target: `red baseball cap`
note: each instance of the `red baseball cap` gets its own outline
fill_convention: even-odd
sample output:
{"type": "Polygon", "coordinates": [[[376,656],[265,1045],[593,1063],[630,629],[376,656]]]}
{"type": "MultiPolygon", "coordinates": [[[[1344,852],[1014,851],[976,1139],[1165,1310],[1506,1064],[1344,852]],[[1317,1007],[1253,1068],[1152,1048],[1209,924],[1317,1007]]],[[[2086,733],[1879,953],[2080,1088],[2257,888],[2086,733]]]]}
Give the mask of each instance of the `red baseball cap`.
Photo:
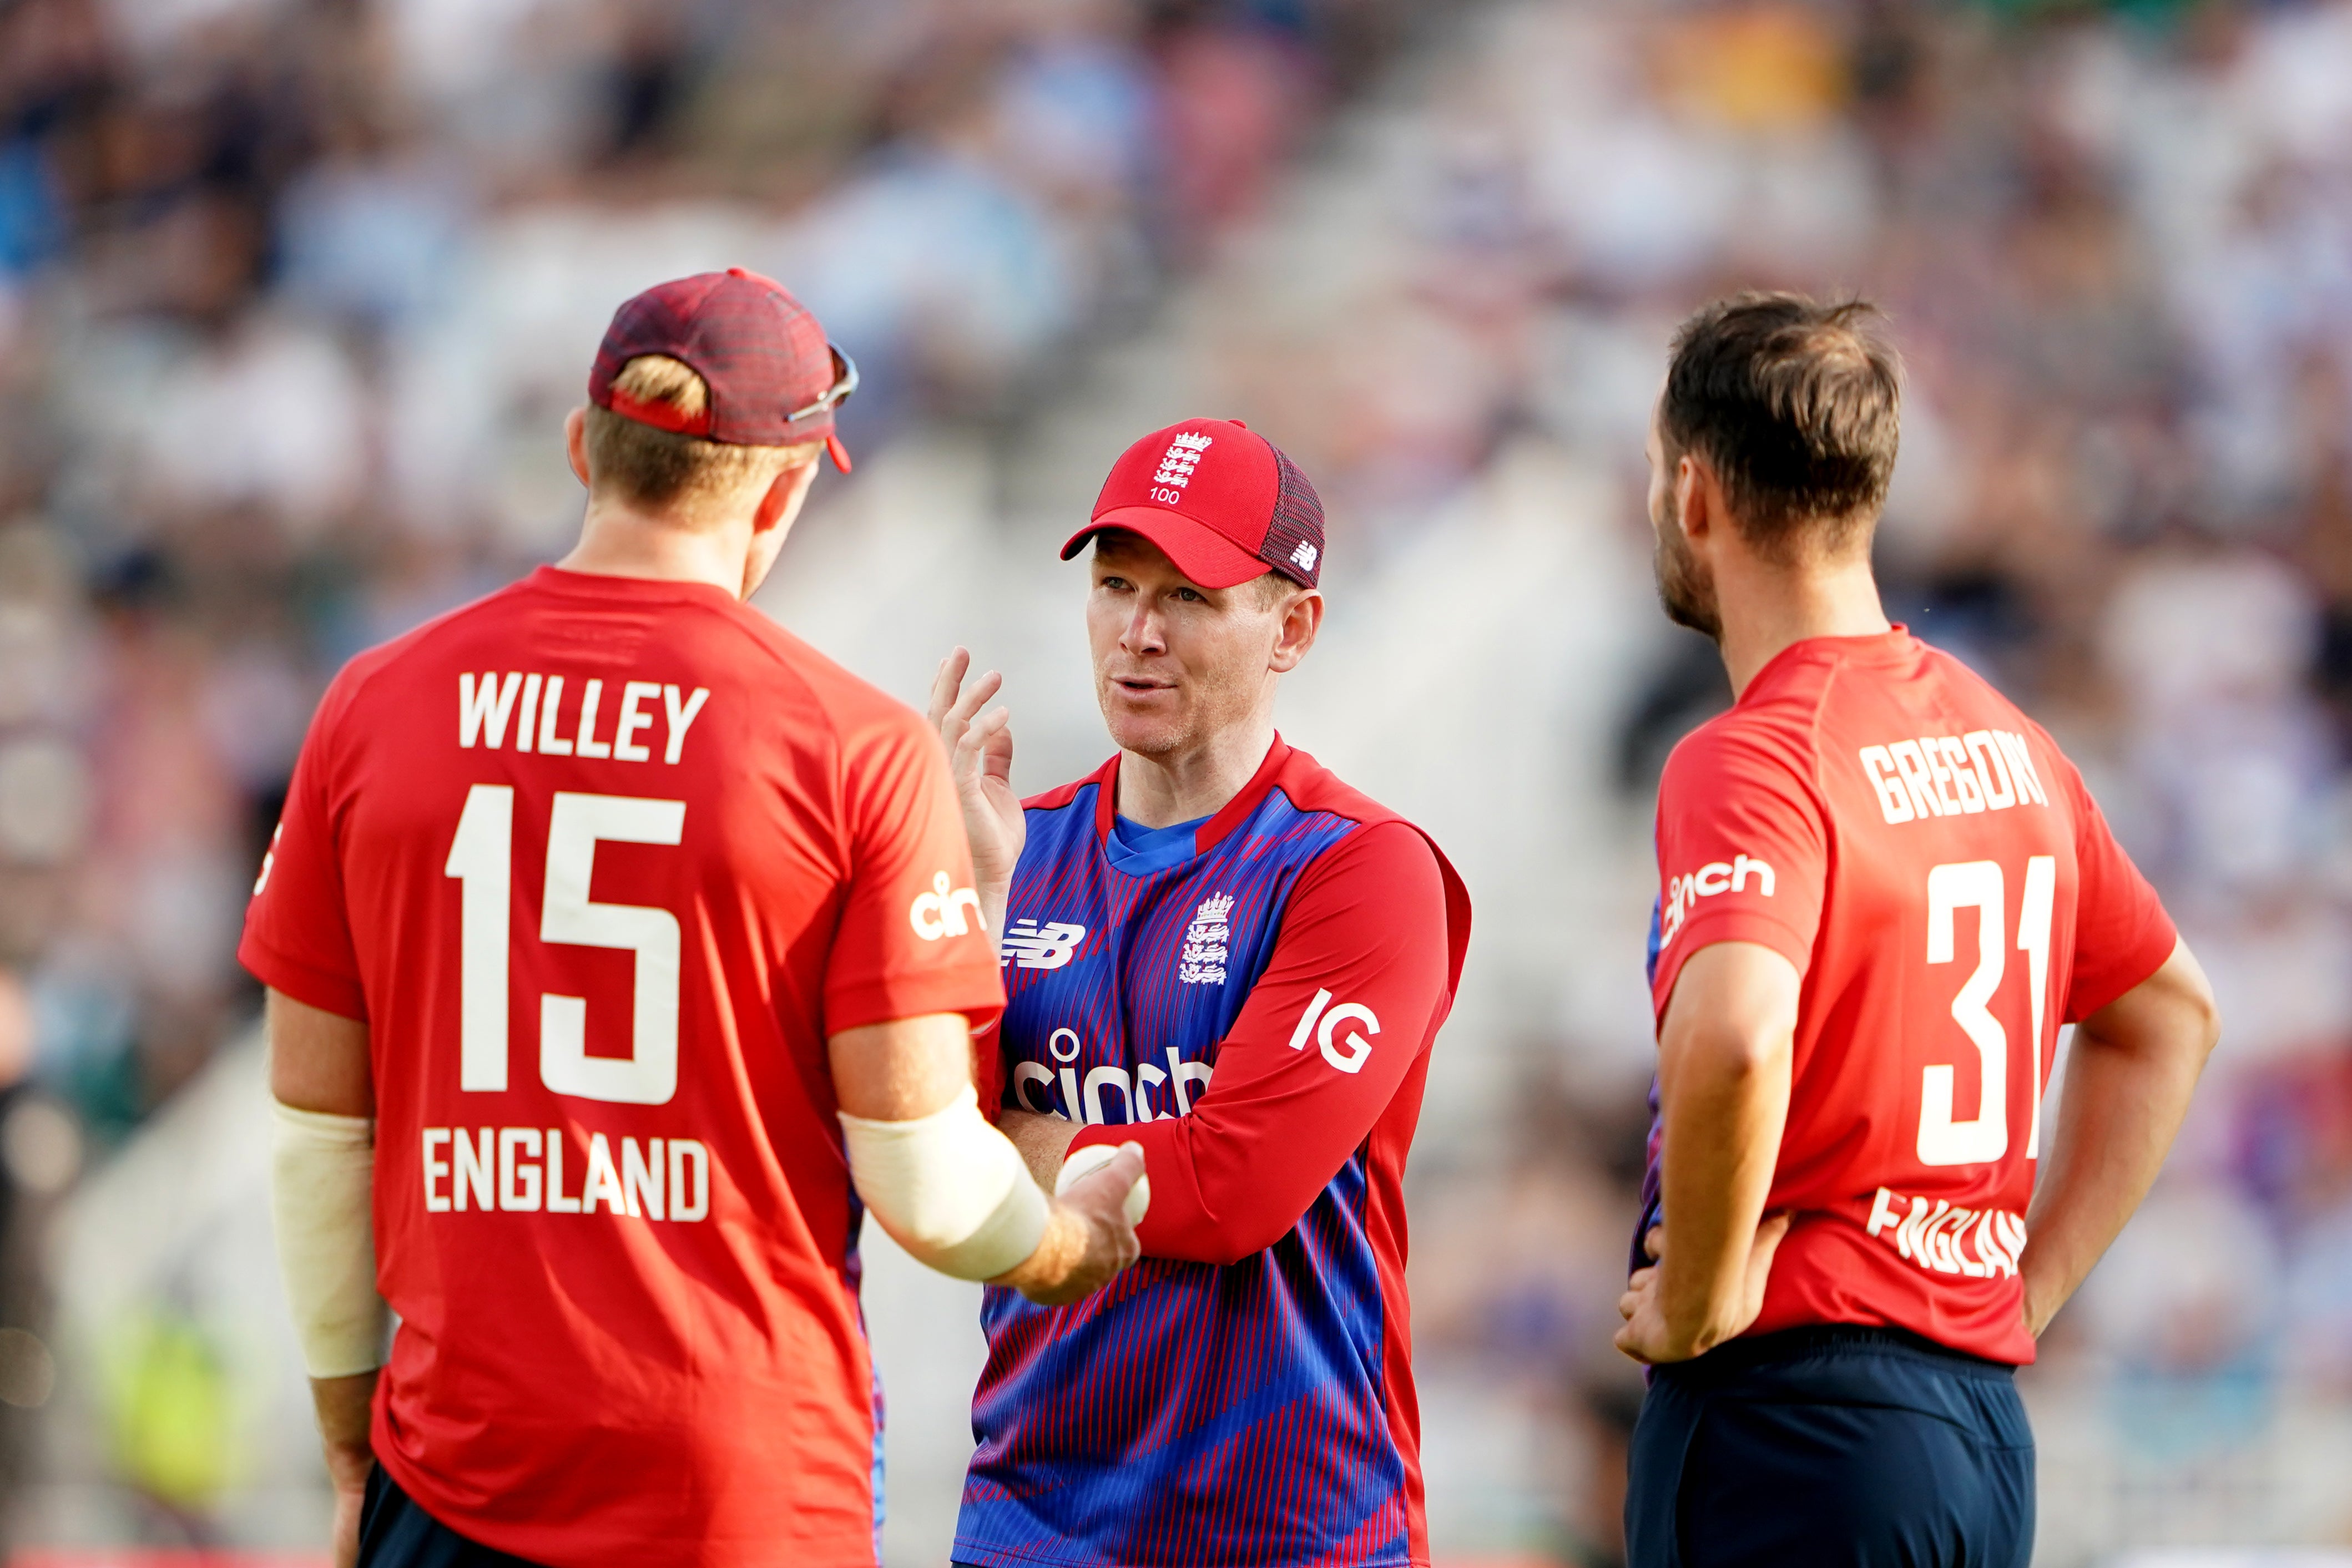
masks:
{"type": "Polygon", "coordinates": [[[856,387],[855,362],[830,343],[816,319],[779,283],[740,267],[661,283],[627,300],[617,309],[599,349],[589,380],[588,396],[596,406],[655,427],[730,444],[785,445],[823,438],[838,468],[846,473],[852,463],[835,432],[835,410],[856,387]],[[699,416],[684,416],[667,405],[639,401],[612,383],[630,359],[659,354],[678,360],[701,375],[709,389],[709,402],[699,416]]]}
{"type": "Polygon", "coordinates": [[[1211,590],[1233,587],[1273,570],[1307,587],[1317,587],[1324,546],[1324,513],[1314,487],[1279,448],[1239,422],[1194,418],[1156,432],[1131,444],[1113,465],[1086,526],[1067,539],[1060,557],[1070,559],[1095,533],[1112,527],[1130,530],[1152,542],[1192,580],[1211,590]]]}

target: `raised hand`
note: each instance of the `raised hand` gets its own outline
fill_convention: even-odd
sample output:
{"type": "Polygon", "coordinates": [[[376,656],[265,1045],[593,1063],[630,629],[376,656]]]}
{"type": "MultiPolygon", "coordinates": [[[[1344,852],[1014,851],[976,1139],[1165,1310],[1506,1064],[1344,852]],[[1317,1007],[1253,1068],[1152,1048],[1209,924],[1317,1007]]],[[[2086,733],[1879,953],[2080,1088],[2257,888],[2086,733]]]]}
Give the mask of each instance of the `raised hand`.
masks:
{"type": "Polygon", "coordinates": [[[1025,817],[1010,779],[1013,747],[1008,708],[982,709],[1003,688],[1003,676],[993,670],[980,675],[966,690],[963,684],[971,664],[970,653],[959,645],[940,664],[927,716],[947,748],[963,816],[984,916],[992,936],[1002,936],[1011,879],[1025,838],[1025,817]]]}

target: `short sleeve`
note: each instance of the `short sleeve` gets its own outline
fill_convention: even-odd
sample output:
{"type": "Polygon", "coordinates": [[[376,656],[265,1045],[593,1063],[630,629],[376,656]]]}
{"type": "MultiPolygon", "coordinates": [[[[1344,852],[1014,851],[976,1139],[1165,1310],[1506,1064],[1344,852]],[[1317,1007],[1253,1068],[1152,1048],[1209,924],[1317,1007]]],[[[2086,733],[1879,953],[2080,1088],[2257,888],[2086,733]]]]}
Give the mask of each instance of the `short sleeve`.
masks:
{"type": "Polygon", "coordinates": [[[2074,961],[2063,1019],[2077,1023],[2147,979],[2168,960],[2178,944],[2178,933],[2152,886],[2125,852],[2078,773],[2062,759],[2061,769],[2076,810],[2077,888],[2074,961]]]}
{"type": "Polygon", "coordinates": [[[944,1012],[962,1013],[977,1030],[996,1019],[1004,999],[997,960],[984,927],[958,801],[939,742],[910,711],[893,708],[854,734],[845,756],[842,797],[851,872],[825,972],[825,1030],[828,1034],[893,1019],[944,1012]]]}
{"type": "Polygon", "coordinates": [[[1759,726],[1743,727],[1721,719],[1691,736],[1672,754],[1661,782],[1656,831],[1659,872],[1658,958],[1652,978],[1654,1014],[1663,1019],[1682,966],[1700,948],[1725,941],[1756,942],[1783,955],[1802,976],[1810,966],[1823,899],[1827,838],[1823,811],[1799,746],[1759,726]]]}
{"type": "Polygon", "coordinates": [[[262,984],[299,1001],[346,1018],[365,1020],[368,1014],[345,896],[332,788],[336,721],[343,707],[348,675],[331,690],[315,716],[298,758],[285,806],[257,874],[238,951],[239,960],[262,984]]]}

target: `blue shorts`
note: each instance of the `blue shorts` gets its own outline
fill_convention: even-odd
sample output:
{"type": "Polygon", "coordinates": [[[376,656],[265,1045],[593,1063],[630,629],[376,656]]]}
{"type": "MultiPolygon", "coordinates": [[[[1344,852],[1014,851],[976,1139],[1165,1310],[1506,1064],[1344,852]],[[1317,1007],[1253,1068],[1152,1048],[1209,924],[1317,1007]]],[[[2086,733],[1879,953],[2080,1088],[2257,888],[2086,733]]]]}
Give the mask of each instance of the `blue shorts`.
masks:
{"type": "Polygon", "coordinates": [[[358,1556],[358,1568],[533,1568],[526,1561],[479,1544],[446,1527],[416,1504],[378,1463],[370,1473],[362,1508],[358,1556]]]}
{"type": "Polygon", "coordinates": [[[2034,1537],[2034,1448],[2011,1367],[1946,1349],[1900,1330],[1838,1326],[1804,1328],[1732,1342],[1695,1361],[1656,1369],[1632,1440],[1626,1522],[1628,1568],[1706,1568],[1798,1563],[1824,1568],[2027,1568],[2034,1537]]]}

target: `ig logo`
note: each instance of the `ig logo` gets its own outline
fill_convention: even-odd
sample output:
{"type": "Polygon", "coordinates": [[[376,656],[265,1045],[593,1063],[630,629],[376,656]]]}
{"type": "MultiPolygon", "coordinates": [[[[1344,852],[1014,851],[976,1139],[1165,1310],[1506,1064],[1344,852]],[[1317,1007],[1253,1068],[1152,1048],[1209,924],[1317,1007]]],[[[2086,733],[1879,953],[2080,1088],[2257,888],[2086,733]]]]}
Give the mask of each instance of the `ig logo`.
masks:
{"type": "Polygon", "coordinates": [[[1302,1051],[1312,1032],[1323,1057],[1335,1069],[1351,1074],[1360,1071],[1370,1052],[1370,1037],[1378,1035],[1381,1027],[1371,1009],[1353,1002],[1332,1006],[1332,992],[1320,988],[1302,1015],[1288,1043],[1291,1050],[1302,1051]],[[1334,1035],[1340,1026],[1351,1020],[1362,1024],[1361,1032],[1350,1031],[1335,1043],[1334,1035]]]}

